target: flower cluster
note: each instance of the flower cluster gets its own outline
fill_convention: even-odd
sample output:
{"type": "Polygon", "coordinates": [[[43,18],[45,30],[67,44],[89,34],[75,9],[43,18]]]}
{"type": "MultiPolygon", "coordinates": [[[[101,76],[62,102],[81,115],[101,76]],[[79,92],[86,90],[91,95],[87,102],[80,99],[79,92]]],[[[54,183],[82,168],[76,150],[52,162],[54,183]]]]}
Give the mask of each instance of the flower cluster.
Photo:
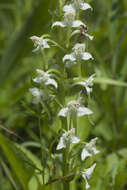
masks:
{"type": "MultiPolygon", "coordinates": [[[[87,3],[85,3],[81,0],[72,0],[72,4],[66,5],[63,8],[64,15],[63,17],[63,21],[57,21],[51,26],[53,27],[57,26],[62,27],[67,27],[69,31],[71,29],[76,28],[76,30],[72,31],[71,36],[80,33],[80,29],[77,29],[82,26],[87,29],[87,26],[81,21],[76,19],[78,14],[80,10],[84,10],[91,9],[92,11],[92,7],[87,3]]],[[[91,60],[89,59],[93,60],[93,56],[88,52],[86,50],[86,44],[84,43],[77,43],[73,46],[71,54],[65,54],[62,60],[62,61],[66,63],[66,66],[72,66],[76,64],[78,65],[80,62],[80,64],[84,61],[91,60]]],[[[59,117],[68,117],[72,118],[72,121],[75,122],[75,118],[87,115],[91,115],[93,112],[88,108],[83,105],[80,101],[81,100],[71,100],[71,101],[67,103],[67,105],[60,110],[58,114],[59,117]]],[[[57,150],[64,149],[70,147],[70,144],[79,144],[81,140],[80,139],[77,135],[75,130],[76,122],[74,127],[64,133],[60,138],[60,140],[56,148],[57,150]]],[[[84,146],[81,152],[81,160],[84,161],[89,157],[91,157],[94,155],[99,153],[99,152],[96,148],[95,143],[96,145],[97,138],[94,138],[88,143],[84,146]]],[[[85,88],[85,89],[88,94],[92,92],[93,81],[96,74],[92,74],[86,81],[81,81],[75,82],[72,86],[80,85],[81,86],[85,88]]],[[[96,163],[95,162],[92,166],[84,171],[79,172],[85,181],[86,183],[86,189],[87,189],[91,186],[87,183],[90,178],[96,165],[96,163]]],[[[85,37],[88,37],[91,41],[93,38],[93,36],[89,35],[87,30],[83,30],[82,33],[85,37]]]]}
{"type": "MultiPolygon", "coordinates": [[[[55,102],[62,107],[57,114],[57,118],[61,119],[63,125],[62,125],[64,133],[59,137],[59,141],[56,147],[57,152],[62,152],[63,161],[65,162],[61,168],[65,167],[64,172],[63,170],[63,175],[69,172],[70,165],[69,156],[74,152],[75,154],[74,146],[77,146],[79,151],[75,153],[78,155],[81,151],[80,160],[81,163],[90,157],[91,157],[92,159],[93,155],[100,153],[96,148],[96,142],[98,138],[93,138],[89,143],[85,143],[78,137],[77,132],[78,122],[77,118],[93,114],[93,112],[86,103],[82,102],[82,98],[81,96],[68,102],[65,97],[63,102],[61,103],[59,98],[56,96],[55,102]],[[66,124],[62,121],[66,120],[66,124]],[[65,169],[67,170],[65,173],[65,169]]],[[[50,94],[50,90],[52,90],[58,93],[61,87],[57,82],[55,75],[48,68],[48,59],[46,56],[44,49],[49,49],[50,47],[49,42],[56,44],[58,44],[54,41],[49,39],[44,36],[39,37],[35,36],[30,37],[30,38],[34,44],[35,50],[34,48],[33,53],[38,51],[42,53],[43,59],[43,69],[36,69],[36,77],[32,79],[33,83],[35,86],[29,90],[34,98],[32,103],[37,104],[42,103],[42,105],[47,112],[46,105],[48,105],[47,98],[50,94]],[[44,66],[46,63],[46,67],[44,66]],[[52,88],[50,89],[50,85],[52,88]],[[46,104],[43,103],[46,102],[46,104]]],[[[57,21],[52,24],[52,28],[59,27],[66,28],[66,31],[69,31],[67,36],[69,41],[71,41],[73,35],[82,33],[82,35],[91,40],[94,37],[88,34],[88,28],[86,24],[79,20],[79,12],[89,10],[87,9],[93,10],[91,6],[87,3],[84,3],[83,0],[72,0],[72,4],[64,5],[62,10],[63,12],[63,17],[62,21],[57,21]]],[[[72,51],[67,54],[63,55],[62,61],[66,72],[66,66],[71,66],[76,65],[81,70],[81,64],[89,60],[93,60],[93,56],[87,50],[85,42],[78,42],[76,41],[75,45],[71,46],[72,51]]],[[[72,87],[79,85],[85,89],[88,96],[92,91],[93,81],[96,74],[92,74],[88,79],[84,81],[84,79],[80,76],[78,82],[74,82],[71,86],[72,87]]],[[[79,171],[76,169],[75,173],[82,176],[85,181],[87,190],[90,186],[88,182],[94,170],[96,163],[95,163],[90,167],[85,170],[79,171]]],[[[71,168],[73,170],[78,167],[75,166],[71,168]]],[[[67,48],[70,47],[68,42],[67,48]]]]}
{"type": "MultiPolygon", "coordinates": [[[[33,78],[33,82],[39,84],[40,86],[39,88],[35,87],[34,88],[30,88],[29,90],[34,97],[33,102],[35,104],[41,103],[42,100],[46,101],[46,96],[45,89],[48,89],[45,87],[50,85],[57,89],[58,87],[58,85],[55,79],[51,78],[51,77],[55,76],[53,74],[49,74],[48,71],[44,71],[40,69],[36,69],[37,77],[33,78]]],[[[47,43],[52,41],[51,40],[47,38],[41,37],[34,36],[30,37],[30,38],[34,44],[35,48],[33,51],[34,53],[38,51],[43,52],[44,50],[45,49],[50,48],[50,45],[47,43]]]]}

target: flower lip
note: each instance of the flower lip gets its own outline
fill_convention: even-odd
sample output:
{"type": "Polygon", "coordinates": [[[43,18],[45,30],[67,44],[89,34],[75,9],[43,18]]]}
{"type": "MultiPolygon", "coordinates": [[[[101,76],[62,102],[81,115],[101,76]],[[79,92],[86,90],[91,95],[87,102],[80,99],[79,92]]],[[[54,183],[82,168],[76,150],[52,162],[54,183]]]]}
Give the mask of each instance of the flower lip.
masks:
{"type": "Polygon", "coordinates": [[[34,88],[30,88],[29,91],[33,96],[34,97],[33,102],[35,104],[37,104],[41,102],[41,98],[43,98],[45,100],[46,99],[45,92],[44,94],[43,90],[39,89],[35,87],[34,88]]]}
{"type": "Polygon", "coordinates": [[[89,9],[93,10],[93,9],[90,4],[82,2],[84,1],[82,0],[73,0],[73,5],[76,9],[80,10],[78,9],[85,10],[89,9]]]}
{"type": "Polygon", "coordinates": [[[88,157],[93,157],[91,156],[99,153],[99,152],[96,148],[96,146],[95,145],[98,138],[97,137],[93,139],[91,141],[85,145],[82,151],[81,156],[81,160],[83,161],[88,157]]]}
{"type": "Polygon", "coordinates": [[[63,62],[64,62],[68,60],[71,62],[69,63],[72,63],[73,66],[73,61],[75,65],[76,63],[76,61],[86,60],[93,59],[92,55],[90,53],[86,52],[85,53],[85,49],[86,45],[81,43],[79,43],[75,44],[75,45],[72,49],[72,53],[70,54],[66,54],[63,58],[63,62]]]}
{"type": "Polygon", "coordinates": [[[86,169],[86,171],[85,172],[81,172],[81,174],[84,179],[86,183],[86,188],[87,190],[90,186],[88,183],[88,179],[90,179],[95,167],[96,167],[96,163],[94,163],[90,168],[86,169]]]}
{"type": "Polygon", "coordinates": [[[36,36],[32,36],[29,38],[33,41],[35,48],[33,51],[34,52],[38,52],[36,51],[42,50],[46,48],[50,48],[49,44],[48,43],[49,39],[41,37],[36,36]]]}
{"type": "Polygon", "coordinates": [[[56,81],[54,80],[56,79],[51,78],[51,74],[47,74],[49,73],[42,71],[44,70],[36,69],[36,71],[38,75],[37,77],[33,79],[34,82],[39,83],[43,83],[45,85],[51,85],[55,87],[56,89],[58,86],[58,85],[56,81]]]}
{"type": "Polygon", "coordinates": [[[86,89],[87,93],[91,93],[92,91],[93,81],[96,74],[94,74],[90,76],[87,80],[83,81],[76,82],[71,86],[80,85],[82,86],[86,89]]]}
{"type": "Polygon", "coordinates": [[[75,128],[72,128],[72,129],[64,133],[60,138],[60,140],[56,148],[56,150],[59,150],[63,148],[67,148],[65,147],[69,144],[76,144],[81,140],[76,136],[75,135],[75,128]]]}
{"type": "Polygon", "coordinates": [[[93,113],[92,111],[84,106],[77,100],[73,100],[69,102],[68,102],[67,106],[64,108],[62,108],[58,114],[58,116],[65,117],[75,114],[79,117],[83,116],[84,115],[89,115],[93,113]]]}
{"type": "Polygon", "coordinates": [[[75,16],[76,14],[75,8],[71,5],[73,4],[68,4],[70,5],[66,5],[63,7],[63,11],[66,13],[64,14],[71,14],[75,16]]]}

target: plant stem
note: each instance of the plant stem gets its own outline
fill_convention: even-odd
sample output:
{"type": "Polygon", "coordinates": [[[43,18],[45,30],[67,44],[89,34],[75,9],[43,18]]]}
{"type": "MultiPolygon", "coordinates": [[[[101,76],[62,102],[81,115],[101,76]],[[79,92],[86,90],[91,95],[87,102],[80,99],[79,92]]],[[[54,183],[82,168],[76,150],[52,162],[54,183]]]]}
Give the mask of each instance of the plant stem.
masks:
{"type": "Polygon", "coordinates": [[[67,40],[66,47],[69,48],[70,42],[71,30],[69,27],[67,34],[67,40]]]}
{"type": "MultiPolygon", "coordinates": [[[[64,176],[68,175],[69,171],[68,162],[69,164],[69,158],[68,160],[70,146],[68,143],[66,147],[63,151],[63,165],[62,163],[63,176],[64,176]]],[[[63,189],[65,190],[69,190],[69,183],[65,181],[63,181],[63,189]]],[[[68,130],[68,126],[69,127],[67,123],[67,120],[62,120],[62,127],[66,129],[67,130],[68,130]]]]}
{"type": "Polygon", "coordinates": [[[51,119],[51,114],[45,102],[42,100],[41,102],[42,106],[47,114],[48,114],[48,118],[51,119]]]}
{"type": "Polygon", "coordinates": [[[39,115],[38,122],[39,130],[40,138],[41,152],[41,166],[43,169],[42,176],[43,186],[45,182],[44,177],[44,168],[42,158],[42,154],[43,156],[42,151],[43,153],[42,146],[42,139],[41,141],[42,137],[42,132],[41,123],[41,119],[39,115]]]}
{"type": "Polygon", "coordinates": [[[78,64],[78,73],[80,80],[82,78],[81,65],[81,63],[80,62],[76,63],[78,64]]]}
{"type": "Polygon", "coordinates": [[[71,129],[72,119],[72,117],[70,115],[69,122],[69,131],[71,129]]]}
{"type": "Polygon", "coordinates": [[[75,133],[77,136],[77,117],[76,113],[74,114],[73,114],[72,118],[73,124],[73,128],[75,128],[75,133]]]}
{"type": "MultiPolygon", "coordinates": [[[[68,175],[69,171],[69,166],[68,168],[69,162],[68,158],[69,154],[69,147],[70,149],[69,143],[64,151],[63,156],[63,176],[64,176],[68,175]]],[[[65,190],[69,190],[69,182],[65,181],[63,183],[63,189],[65,190]]]]}
{"type": "Polygon", "coordinates": [[[48,63],[47,58],[43,49],[42,53],[44,64],[44,71],[47,71],[48,69],[48,63]]]}

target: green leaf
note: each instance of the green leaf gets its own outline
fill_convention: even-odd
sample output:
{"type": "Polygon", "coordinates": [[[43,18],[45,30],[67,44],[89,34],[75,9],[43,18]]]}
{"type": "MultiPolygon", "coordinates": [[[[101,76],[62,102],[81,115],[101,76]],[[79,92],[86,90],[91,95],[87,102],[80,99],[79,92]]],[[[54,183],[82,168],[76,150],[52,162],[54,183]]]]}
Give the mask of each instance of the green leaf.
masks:
{"type": "Polygon", "coordinates": [[[122,81],[114,80],[109,78],[97,77],[97,79],[96,77],[94,81],[95,83],[99,83],[102,84],[100,83],[109,85],[118,86],[127,87],[127,83],[122,81]]]}
{"type": "Polygon", "coordinates": [[[0,146],[2,149],[11,166],[17,177],[22,185],[24,190],[28,190],[28,183],[30,179],[33,174],[33,168],[29,166],[29,165],[25,163],[23,159],[23,155],[22,155],[20,150],[13,144],[15,143],[13,143],[2,135],[0,133],[0,146]]]}

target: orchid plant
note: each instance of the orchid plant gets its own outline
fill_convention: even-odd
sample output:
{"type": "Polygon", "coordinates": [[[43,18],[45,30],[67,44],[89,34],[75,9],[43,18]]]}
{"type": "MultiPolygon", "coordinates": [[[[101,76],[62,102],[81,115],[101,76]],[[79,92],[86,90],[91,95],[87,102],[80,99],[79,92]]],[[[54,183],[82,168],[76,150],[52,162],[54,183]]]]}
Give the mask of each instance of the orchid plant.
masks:
{"type": "MultiPolygon", "coordinates": [[[[62,4],[63,17],[61,21],[55,21],[52,25],[52,31],[58,26],[59,27],[66,28],[69,34],[67,38],[67,44],[61,49],[65,50],[62,58],[61,57],[62,67],[59,63],[56,70],[48,65],[48,56],[45,52],[45,48],[48,52],[52,46],[58,44],[58,43],[48,38],[35,36],[30,37],[30,38],[34,44],[35,49],[33,51],[34,53],[37,52],[41,53],[43,60],[42,68],[36,69],[36,77],[32,79],[34,87],[29,89],[29,92],[33,95],[33,104],[40,105],[38,109],[41,109],[41,113],[45,113],[41,116],[38,117],[42,119],[47,116],[50,121],[53,111],[53,104],[57,104],[58,107],[56,115],[54,114],[56,119],[61,121],[61,126],[57,135],[54,142],[50,144],[55,148],[55,154],[50,148],[51,159],[54,163],[54,159],[59,159],[58,165],[59,165],[57,173],[58,177],[56,180],[52,174],[46,182],[44,179],[47,175],[45,172],[45,167],[42,160],[42,166],[43,170],[42,172],[43,184],[41,185],[51,184],[58,180],[62,178],[63,189],[69,190],[69,180],[64,181],[64,178],[69,175],[76,177],[81,176],[85,181],[85,189],[88,189],[90,186],[88,182],[97,164],[92,161],[92,165],[87,169],[83,168],[81,172],[81,166],[85,167],[84,166],[84,162],[89,159],[93,159],[93,155],[99,154],[99,150],[96,149],[96,145],[97,137],[92,139],[87,144],[84,140],[79,138],[78,135],[77,128],[79,127],[78,122],[78,117],[86,117],[94,113],[89,107],[86,102],[81,101],[82,99],[84,100],[83,90],[74,95],[72,99],[70,95],[65,95],[68,87],[73,88],[78,85],[86,89],[86,98],[92,91],[93,83],[95,74],[91,75],[86,81],[82,75],[81,68],[82,64],[86,64],[89,60],[93,61],[93,56],[86,49],[86,42],[76,42],[74,46],[72,44],[76,41],[72,40],[72,36],[80,33],[81,27],[88,27],[80,19],[79,11],[86,11],[87,9],[94,10],[88,3],[84,3],[83,0],[73,0],[71,4],[62,4]],[[70,79],[67,73],[67,65],[71,69],[75,64],[79,70],[78,78],[79,78],[78,82],[74,82],[72,77],[73,82],[70,86],[70,79]],[[62,92],[63,95],[62,100],[58,92],[62,92]],[[61,73],[61,66],[63,70],[63,73],[61,73]],[[63,81],[60,82],[61,77],[63,81]],[[49,44],[53,41],[52,45],[49,44]],[[70,48],[72,50],[70,53],[70,48]],[[76,96],[78,98],[73,98],[76,96]],[[69,51],[69,53],[65,53],[69,51]]],[[[42,132],[40,120],[39,119],[40,142],[42,148],[42,132]]],[[[93,39],[93,36],[89,35],[87,31],[83,31],[83,35],[91,40],[93,39]]],[[[57,46],[61,48],[61,45],[57,46]]]]}

